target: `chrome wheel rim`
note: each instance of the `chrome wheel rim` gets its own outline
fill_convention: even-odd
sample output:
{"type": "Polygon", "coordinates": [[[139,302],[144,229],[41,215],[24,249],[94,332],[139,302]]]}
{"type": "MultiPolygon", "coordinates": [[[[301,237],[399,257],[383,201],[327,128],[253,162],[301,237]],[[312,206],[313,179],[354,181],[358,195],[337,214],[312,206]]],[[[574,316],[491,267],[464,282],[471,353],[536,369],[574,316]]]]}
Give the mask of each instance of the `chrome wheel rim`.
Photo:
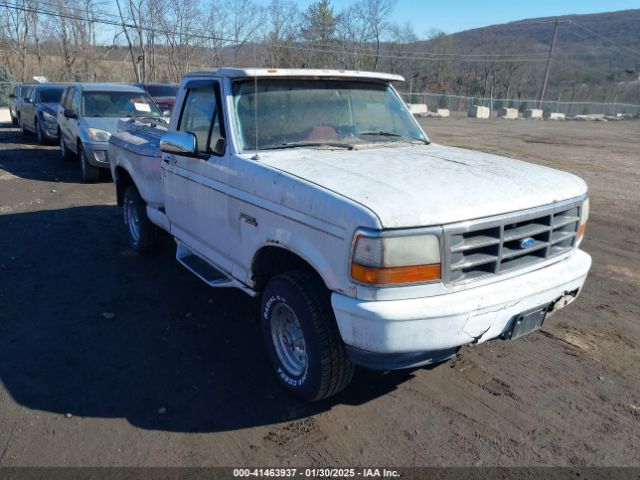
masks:
{"type": "Polygon", "coordinates": [[[302,329],[296,315],[288,305],[280,302],[274,306],[270,319],[271,334],[272,340],[276,353],[281,364],[290,375],[297,377],[302,376],[306,370],[308,365],[308,357],[302,329]]]}
{"type": "Polygon", "coordinates": [[[137,244],[140,238],[140,229],[139,218],[134,203],[131,199],[127,199],[124,206],[124,210],[125,222],[129,229],[130,235],[133,241],[137,244]]]}

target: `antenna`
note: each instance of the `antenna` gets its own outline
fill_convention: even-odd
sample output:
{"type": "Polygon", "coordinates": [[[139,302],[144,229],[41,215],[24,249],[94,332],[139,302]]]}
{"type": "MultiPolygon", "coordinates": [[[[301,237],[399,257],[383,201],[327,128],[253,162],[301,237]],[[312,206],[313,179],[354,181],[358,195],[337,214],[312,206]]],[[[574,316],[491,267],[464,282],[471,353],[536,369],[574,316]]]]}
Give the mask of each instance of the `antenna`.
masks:
{"type": "Polygon", "coordinates": [[[259,148],[258,141],[259,143],[258,124],[258,78],[256,70],[257,69],[256,48],[256,44],[254,41],[254,51],[253,49],[254,57],[254,119],[255,141],[255,154],[253,158],[255,160],[259,160],[259,148]]]}

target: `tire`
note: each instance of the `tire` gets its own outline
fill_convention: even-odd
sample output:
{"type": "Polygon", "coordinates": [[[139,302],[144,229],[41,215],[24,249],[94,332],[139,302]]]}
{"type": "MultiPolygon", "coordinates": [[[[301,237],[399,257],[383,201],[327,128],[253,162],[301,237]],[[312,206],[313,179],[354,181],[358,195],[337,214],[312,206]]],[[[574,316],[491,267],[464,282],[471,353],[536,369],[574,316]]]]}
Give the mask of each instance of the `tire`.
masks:
{"type": "Polygon", "coordinates": [[[42,127],[40,123],[36,118],[34,121],[34,126],[36,137],[38,144],[43,145],[47,143],[45,135],[42,129],[42,127]]]}
{"type": "Polygon", "coordinates": [[[266,350],[277,378],[283,386],[295,395],[307,401],[317,401],[336,394],[348,386],[353,376],[354,366],[347,353],[339,333],[331,305],[329,292],[319,279],[311,273],[301,270],[275,276],[267,284],[262,296],[261,309],[261,322],[266,350]]]}
{"type": "Polygon", "coordinates": [[[100,179],[100,172],[99,168],[89,164],[83,147],[81,143],[78,143],[78,152],[80,163],[81,171],[81,175],[83,182],[87,183],[91,183],[96,182],[100,179]]]}
{"type": "Polygon", "coordinates": [[[127,227],[129,242],[132,249],[141,254],[147,253],[155,247],[156,241],[156,226],[149,221],[146,211],[146,204],[140,195],[135,185],[131,184],[126,187],[123,197],[123,210],[124,222],[127,227]]]}
{"type": "Polygon", "coordinates": [[[13,126],[15,127],[19,125],[18,119],[15,117],[11,116],[12,127],[13,126]]]}
{"type": "Polygon", "coordinates": [[[21,131],[21,134],[25,136],[29,135],[29,131],[25,128],[24,123],[21,117],[19,117],[19,127],[21,131]]]}
{"type": "Polygon", "coordinates": [[[62,156],[63,160],[69,161],[73,160],[73,157],[71,152],[67,149],[66,144],[64,140],[64,138],[60,130],[58,130],[59,143],[61,156],[62,156]]]}

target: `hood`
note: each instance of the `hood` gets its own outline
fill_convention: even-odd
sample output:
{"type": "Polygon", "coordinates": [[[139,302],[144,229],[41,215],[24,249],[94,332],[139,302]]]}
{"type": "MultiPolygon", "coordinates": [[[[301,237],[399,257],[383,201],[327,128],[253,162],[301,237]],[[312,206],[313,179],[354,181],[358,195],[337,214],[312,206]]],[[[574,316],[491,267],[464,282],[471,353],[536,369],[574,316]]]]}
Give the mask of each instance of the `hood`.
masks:
{"type": "Polygon", "coordinates": [[[113,134],[117,132],[118,122],[122,119],[119,117],[83,117],[82,120],[85,127],[90,128],[94,128],[103,130],[113,134]]]}
{"type": "Polygon", "coordinates": [[[39,103],[38,106],[40,110],[45,111],[54,115],[56,114],[59,104],[60,103],[39,103]]]}
{"type": "Polygon", "coordinates": [[[486,153],[433,144],[402,147],[398,146],[355,150],[287,150],[260,152],[260,162],[323,187],[361,204],[376,214],[384,228],[392,228],[439,225],[511,212],[540,206],[580,196],[587,192],[586,183],[574,175],[542,166],[486,153]]]}

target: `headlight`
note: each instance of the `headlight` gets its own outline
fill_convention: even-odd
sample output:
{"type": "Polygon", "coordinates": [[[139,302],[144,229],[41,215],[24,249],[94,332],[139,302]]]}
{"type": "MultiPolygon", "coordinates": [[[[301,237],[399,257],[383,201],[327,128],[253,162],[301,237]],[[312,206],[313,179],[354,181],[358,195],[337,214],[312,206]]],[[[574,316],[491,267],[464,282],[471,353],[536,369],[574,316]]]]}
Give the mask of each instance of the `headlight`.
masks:
{"type": "Polygon", "coordinates": [[[97,141],[106,142],[108,141],[111,135],[109,132],[99,129],[92,128],[88,128],[87,130],[90,138],[93,140],[97,141]]]}
{"type": "Polygon", "coordinates": [[[589,215],[589,197],[583,203],[581,209],[580,217],[580,221],[578,229],[576,236],[576,246],[579,246],[584,236],[589,215]]]}
{"type": "Polygon", "coordinates": [[[56,116],[47,111],[43,111],[42,114],[43,118],[45,122],[54,123],[56,122],[56,116]]]}
{"type": "Polygon", "coordinates": [[[375,236],[359,231],[356,236],[351,265],[351,276],[353,280],[362,283],[376,285],[383,285],[421,283],[440,280],[441,274],[439,237],[431,234],[391,236],[375,236]]]}

